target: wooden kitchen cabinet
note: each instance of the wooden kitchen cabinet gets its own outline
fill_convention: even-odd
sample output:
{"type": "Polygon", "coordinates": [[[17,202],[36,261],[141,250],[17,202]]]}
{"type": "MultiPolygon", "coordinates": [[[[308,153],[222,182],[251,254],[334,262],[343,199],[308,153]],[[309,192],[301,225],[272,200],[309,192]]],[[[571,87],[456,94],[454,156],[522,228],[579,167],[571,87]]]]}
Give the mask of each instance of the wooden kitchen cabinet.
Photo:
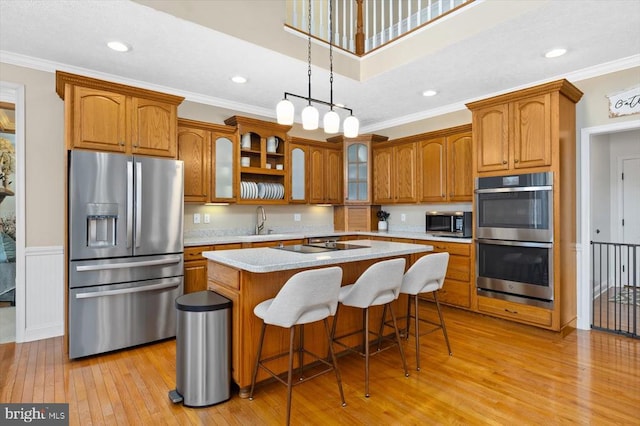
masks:
{"type": "Polygon", "coordinates": [[[526,300],[489,292],[477,296],[477,310],[483,313],[556,331],[570,330],[574,327],[577,319],[576,304],[576,211],[575,199],[576,189],[576,120],[575,105],[582,96],[582,92],[566,80],[559,80],[467,104],[473,115],[473,167],[474,177],[545,172],[553,172],[553,276],[548,279],[554,283],[552,304],[533,301],[518,303],[526,300]]]}
{"type": "Polygon", "coordinates": [[[341,147],[332,146],[328,147],[313,145],[309,145],[309,203],[324,204],[341,204],[343,195],[342,192],[343,171],[342,160],[342,154],[341,147]]]}
{"type": "Polygon", "coordinates": [[[285,168],[290,165],[287,133],[292,127],[246,117],[233,116],[225,120],[225,124],[235,127],[238,141],[237,148],[237,157],[239,162],[242,157],[249,158],[249,166],[241,166],[237,168],[234,189],[239,204],[285,204],[289,202],[287,196],[290,192],[288,179],[289,171],[285,168]],[[242,192],[242,182],[262,183],[283,185],[283,195],[279,198],[260,198],[257,192],[242,192]],[[277,148],[272,151],[268,150],[268,138],[277,138],[277,148]],[[249,138],[250,142],[247,146],[242,146],[241,142],[243,137],[249,138]]]}
{"type": "Polygon", "coordinates": [[[184,98],[57,71],[56,76],[56,90],[60,97],[65,100],[66,139],[67,149],[81,149],[176,158],[177,149],[177,107],[184,98]]]}
{"type": "Polygon", "coordinates": [[[438,132],[439,137],[429,138],[421,141],[419,154],[421,190],[420,197],[420,202],[450,202],[471,201],[473,196],[472,159],[472,141],[470,125],[465,125],[438,132]]]}
{"type": "Polygon", "coordinates": [[[184,252],[184,294],[206,290],[207,288],[207,266],[208,260],[202,256],[202,252],[217,250],[240,249],[243,247],[240,243],[222,244],[201,246],[185,247],[184,252]]]}
{"type": "Polygon", "coordinates": [[[553,149],[566,137],[558,132],[562,126],[563,115],[563,98],[575,104],[583,94],[566,80],[558,81],[468,104],[473,116],[474,152],[476,157],[474,163],[475,172],[484,175],[517,171],[521,173],[549,170],[553,163],[553,149]]]}
{"type": "Polygon", "coordinates": [[[377,204],[410,203],[417,201],[418,176],[417,171],[417,146],[415,142],[397,144],[392,141],[373,146],[373,202],[377,204]]]}
{"type": "MultiPolygon", "coordinates": [[[[415,244],[421,244],[432,245],[434,248],[432,253],[448,252],[450,256],[444,284],[438,295],[440,302],[453,306],[468,309],[472,309],[472,290],[475,291],[475,287],[474,283],[475,277],[474,267],[475,263],[473,259],[471,244],[428,240],[415,240],[415,244]]],[[[425,300],[430,300],[433,296],[427,296],[425,300]]]]}
{"type": "Polygon", "coordinates": [[[185,247],[184,252],[184,294],[206,290],[207,288],[207,259],[202,256],[202,252],[212,250],[212,246],[198,246],[196,247],[185,247]]]}
{"type": "Polygon", "coordinates": [[[184,162],[184,198],[185,202],[207,203],[212,202],[235,202],[234,185],[236,157],[236,132],[234,127],[184,119],[178,119],[178,158],[184,162]]]}
{"type": "Polygon", "coordinates": [[[372,180],[371,151],[373,142],[374,143],[387,141],[388,137],[372,134],[364,134],[354,138],[346,138],[343,136],[337,136],[327,139],[328,142],[336,142],[342,144],[343,153],[344,181],[344,204],[351,205],[367,205],[371,204],[372,196],[372,180]]]}
{"type": "Polygon", "coordinates": [[[342,146],[334,143],[318,141],[296,137],[291,137],[289,146],[290,160],[290,175],[291,195],[289,199],[291,203],[334,204],[341,204],[343,195],[342,190],[343,184],[342,146]]]}

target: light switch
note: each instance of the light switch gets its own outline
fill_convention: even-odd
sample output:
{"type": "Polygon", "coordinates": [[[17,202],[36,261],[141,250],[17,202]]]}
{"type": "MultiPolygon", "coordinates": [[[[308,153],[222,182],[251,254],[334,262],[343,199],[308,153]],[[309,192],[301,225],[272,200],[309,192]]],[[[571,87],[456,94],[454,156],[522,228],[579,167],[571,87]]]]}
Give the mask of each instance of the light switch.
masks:
{"type": "Polygon", "coordinates": [[[206,213],[204,215],[204,223],[206,224],[210,223],[210,214],[206,213]]]}
{"type": "Polygon", "coordinates": [[[201,220],[200,214],[199,213],[195,213],[193,216],[193,223],[195,224],[199,224],[201,220]]]}
{"type": "Polygon", "coordinates": [[[295,213],[294,216],[294,221],[301,221],[301,214],[297,213],[295,213]]]}
{"type": "Polygon", "coordinates": [[[405,222],[406,220],[406,214],[402,213],[401,216],[401,222],[405,222]]]}

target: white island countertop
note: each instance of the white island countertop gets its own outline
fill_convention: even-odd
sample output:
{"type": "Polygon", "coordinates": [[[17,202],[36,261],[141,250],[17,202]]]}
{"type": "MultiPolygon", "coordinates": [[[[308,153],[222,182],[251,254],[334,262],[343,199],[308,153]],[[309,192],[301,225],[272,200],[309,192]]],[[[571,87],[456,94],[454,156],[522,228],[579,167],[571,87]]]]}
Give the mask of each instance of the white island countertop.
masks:
{"type": "Polygon", "coordinates": [[[301,253],[283,250],[276,248],[256,248],[215,251],[208,251],[201,253],[207,259],[238,269],[256,273],[265,273],[286,270],[314,267],[381,258],[407,255],[432,251],[434,247],[429,245],[367,240],[353,240],[345,243],[362,246],[362,248],[330,251],[318,253],[301,253]]]}

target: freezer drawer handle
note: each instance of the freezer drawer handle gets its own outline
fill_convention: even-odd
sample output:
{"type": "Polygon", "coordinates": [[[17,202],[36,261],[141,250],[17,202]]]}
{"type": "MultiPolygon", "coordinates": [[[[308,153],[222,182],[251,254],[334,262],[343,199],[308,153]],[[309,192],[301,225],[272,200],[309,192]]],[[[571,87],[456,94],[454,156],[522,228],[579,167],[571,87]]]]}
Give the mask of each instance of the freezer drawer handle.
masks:
{"type": "Polygon", "coordinates": [[[109,290],[97,292],[79,293],[75,295],[76,299],[83,299],[100,297],[143,292],[157,290],[172,288],[176,287],[180,285],[180,279],[176,279],[169,283],[151,285],[140,287],[131,288],[114,290],[109,290]]]}
{"type": "Polygon", "coordinates": [[[164,259],[122,263],[110,264],[86,265],[77,266],[75,271],[80,272],[95,271],[104,270],[119,269],[135,267],[153,266],[179,263],[181,259],[178,255],[177,256],[164,259]]]}

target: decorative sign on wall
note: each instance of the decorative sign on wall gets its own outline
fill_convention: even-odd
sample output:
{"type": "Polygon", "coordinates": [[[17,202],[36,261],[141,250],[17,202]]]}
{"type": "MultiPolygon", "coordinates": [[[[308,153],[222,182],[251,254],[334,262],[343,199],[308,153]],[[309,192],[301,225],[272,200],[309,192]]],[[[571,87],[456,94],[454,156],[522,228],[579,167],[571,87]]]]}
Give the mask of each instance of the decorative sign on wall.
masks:
{"type": "Polygon", "coordinates": [[[617,94],[607,96],[609,99],[609,114],[610,118],[640,113],[640,86],[633,88],[617,94]]]}

